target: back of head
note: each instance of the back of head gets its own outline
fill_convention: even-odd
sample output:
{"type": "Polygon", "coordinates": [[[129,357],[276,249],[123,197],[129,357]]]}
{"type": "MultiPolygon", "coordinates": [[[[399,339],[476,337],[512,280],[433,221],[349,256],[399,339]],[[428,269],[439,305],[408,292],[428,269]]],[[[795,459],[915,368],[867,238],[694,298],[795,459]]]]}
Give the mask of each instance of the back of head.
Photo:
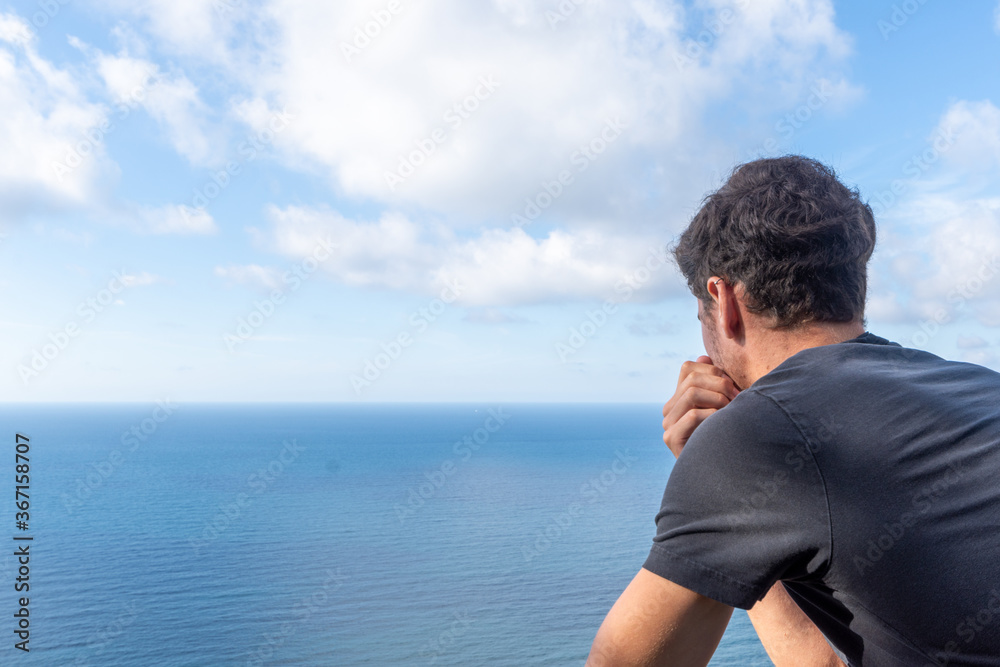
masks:
{"type": "Polygon", "coordinates": [[[710,276],[722,276],[730,283],[744,285],[746,306],[751,312],[772,319],[774,328],[791,328],[811,322],[842,322],[863,321],[867,284],[867,264],[875,247],[876,229],[871,208],[861,200],[859,193],[842,184],[831,169],[814,160],[796,155],[753,161],[737,167],[722,188],[708,196],[672,252],[693,294],[710,307],[713,302],[705,286],[710,276]]]}

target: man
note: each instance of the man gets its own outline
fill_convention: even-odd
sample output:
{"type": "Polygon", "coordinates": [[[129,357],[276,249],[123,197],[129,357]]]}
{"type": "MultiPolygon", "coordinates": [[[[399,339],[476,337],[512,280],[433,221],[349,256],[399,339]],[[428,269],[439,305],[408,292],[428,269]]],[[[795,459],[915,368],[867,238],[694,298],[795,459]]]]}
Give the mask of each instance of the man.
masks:
{"type": "Polygon", "coordinates": [[[875,245],[875,224],[870,208],[826,166],[801,156],[753,161],[736,169],[724,187],[708,197],[673,251],[695,297],[707,355],[683,364],[676,392],[663,409],[664,442],[677,457],[656,519],[657,533],[647,561],[609,613],[595,639],[587,665],[706,665],[711,657],[735,607],[745,608],[775,665],[925,666],[1000,665],[1000,374],[973,364],[950,362],[923,351],[907,349],[865,331],[866,267],[875,245]]]}

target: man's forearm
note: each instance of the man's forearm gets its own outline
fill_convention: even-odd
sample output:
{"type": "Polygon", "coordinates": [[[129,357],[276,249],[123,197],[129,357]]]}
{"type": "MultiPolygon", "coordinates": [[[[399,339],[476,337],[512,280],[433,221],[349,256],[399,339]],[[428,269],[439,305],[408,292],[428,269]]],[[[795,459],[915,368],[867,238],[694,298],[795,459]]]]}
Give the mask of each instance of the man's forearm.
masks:
{"type": "Polygon", "coordinates": [[[769,656],[777,667],[844,667],[820,631],[789,596],[781,582],[777,582],[763,599],[758,602],[748,613],[756,631],[769,656]]]}

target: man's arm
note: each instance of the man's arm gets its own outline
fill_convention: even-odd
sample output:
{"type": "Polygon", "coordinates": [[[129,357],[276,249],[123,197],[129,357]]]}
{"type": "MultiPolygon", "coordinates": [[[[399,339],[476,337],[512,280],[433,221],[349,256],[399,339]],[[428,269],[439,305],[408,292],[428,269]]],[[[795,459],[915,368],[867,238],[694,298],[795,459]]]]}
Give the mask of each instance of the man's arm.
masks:
{"type": "Polygon", "coordinates": [[[651,667],[661,665],[688,666],[707,665],[727,627],[733,608],[682,587],[645,569],[641,569],[609,612],[596,636],[586,667],[651,667]]]}
{"type": "Polygon", "coordinates": [[[748,613],[756,631],[769,656],[776,667],[843,667],[843,663],[836,655],[820,631],[790,597],[781,582],[777,582],[765,596],[748,613]]]}
{"type": "MultiPolygon", "coordinates": [[[[778,667],[807,665],[817,667],[843,667],[841,662],[818,629],[788,595],[782,584],[778,581],[764,598],[755,605],[749,614],[760,639],[772,660],[778,667]]],[[[738,392],[733,382],[705,355],[683,365],[674,397],[664,406],[663,414],[664,442],[676,456],[680,454],[694,430],[710,415],[728,404],[738,392]]]]}

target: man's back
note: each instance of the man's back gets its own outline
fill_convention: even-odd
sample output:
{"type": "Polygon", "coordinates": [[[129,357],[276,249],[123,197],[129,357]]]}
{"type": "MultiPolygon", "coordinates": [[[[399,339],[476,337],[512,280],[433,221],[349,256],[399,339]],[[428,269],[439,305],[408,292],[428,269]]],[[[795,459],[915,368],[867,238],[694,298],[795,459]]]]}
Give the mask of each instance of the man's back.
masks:
{"type": "Polygon", "coordinates": [[[704,422],[690,438],[671,475],[658,520],[658,533],[645,568],[697,592],[730,605],[749,608],[777,579],[851,664],[1000,664],[1000,374],[978,366],[947,361],[867,334],[848,342],[807,349],[793,355],[704,422]]]}

